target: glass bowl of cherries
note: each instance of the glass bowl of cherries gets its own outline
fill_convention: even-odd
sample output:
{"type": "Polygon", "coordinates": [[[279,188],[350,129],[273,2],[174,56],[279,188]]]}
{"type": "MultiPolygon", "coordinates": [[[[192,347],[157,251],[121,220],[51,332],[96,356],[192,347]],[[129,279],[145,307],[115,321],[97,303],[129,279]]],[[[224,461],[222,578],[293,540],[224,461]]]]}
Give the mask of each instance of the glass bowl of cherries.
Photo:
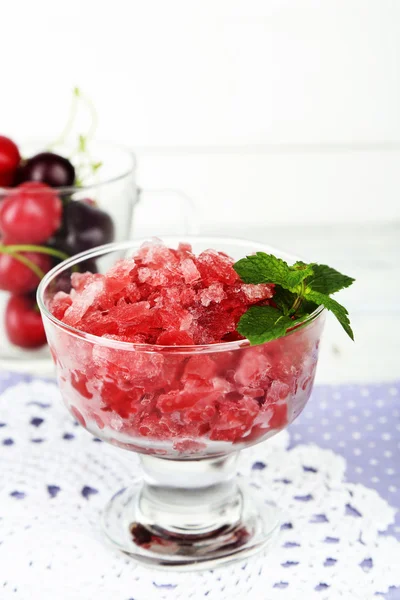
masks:
{"type": "MultiPolygon", "coordinates": [[[[5,366],[33,365],[32,359],[44,365],[49,356],[42,320],[35,299],[36,290],[43,275],[63,259],[106,243],[126,240],[130,237],[133,209],[139,197],[135,181],[135,157],[130,150],[112,144],[86,141],[81,135],[77,143],[67,144],[63,142],[47,149],[45,143],[26,144],[20,147],[11,139],[0,135],[0,320],[0,359],[5,366]]],[[[96,260],[82,266],[91,271],[96,271],[96,260]]]]}

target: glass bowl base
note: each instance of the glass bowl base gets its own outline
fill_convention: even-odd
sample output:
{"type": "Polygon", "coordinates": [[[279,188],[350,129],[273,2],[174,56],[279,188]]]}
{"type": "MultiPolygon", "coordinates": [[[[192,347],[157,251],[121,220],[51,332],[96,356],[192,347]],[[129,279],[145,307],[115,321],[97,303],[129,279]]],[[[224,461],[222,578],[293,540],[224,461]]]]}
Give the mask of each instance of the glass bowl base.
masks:
{"type": "Polygon", "coordinates": [[[218,491],[218,500],[214,498],[205,503],[203,498],[197,503],[197,507],[189,500],[188,504],[182,505],[168,497],[169,507],[163,500],[163,490],[156,489],[156,503],[151,498],[152,492],[151,487],[138,480],[136,484],[117,493],[108,503],[103,514],[103,529],[112,545],[143,564],[156,568],[175,568],[188,571],[212,568],[234,561],[243,559],[270,546],[280,528],[280,509],[265,502],[256,489],[235,485],[235,492],[230,494],[229,499],[218,491]]]}

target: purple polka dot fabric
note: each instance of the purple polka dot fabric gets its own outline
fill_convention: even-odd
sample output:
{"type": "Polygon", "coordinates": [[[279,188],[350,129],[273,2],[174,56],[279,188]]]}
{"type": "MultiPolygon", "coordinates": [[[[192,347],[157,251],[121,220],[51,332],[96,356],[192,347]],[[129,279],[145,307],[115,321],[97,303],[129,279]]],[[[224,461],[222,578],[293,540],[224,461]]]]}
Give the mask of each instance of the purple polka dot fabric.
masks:
{"type": "MultiPolygon", "coordinates": [[[[323,448],[328,448],[345,457],[347,462],[347,480],[373,488],[395,508],[400,509],[400,381],[390,383],[359,385],[315,385],[312,396],[303,413],[289,428],[292,447],[297,444],[314,443],[323,448]]],[[[394,525],[389,528],[388,532],[400,540],[400,511],[398,511],[394,525]]],[[[400,600],[400,587],[392,590],[385,597],[391,600],[400,600]]]]}
{"type": "MultiPolygon", "coordinates": [[[[376,489],[394,508],[400,508],[400,382],[392,383],[364,385],[316,386],[308,405],[300,417],[290,427],[291,445],[312,442],[323,448],[328,448],[345,457],[347,461],[347,480],[376,489]]],[[[398,514],[396,524],[390,532],[400,539],[400,518],[398,514]]]]}

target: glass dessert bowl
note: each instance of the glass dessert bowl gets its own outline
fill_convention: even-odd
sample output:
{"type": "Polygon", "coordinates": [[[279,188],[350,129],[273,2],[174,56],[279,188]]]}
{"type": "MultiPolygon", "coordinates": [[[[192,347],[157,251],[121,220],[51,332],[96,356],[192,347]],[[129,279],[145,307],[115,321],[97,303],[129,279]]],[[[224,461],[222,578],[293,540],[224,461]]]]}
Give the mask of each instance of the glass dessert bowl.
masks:
{"type": "MultiPolygon", "coordinates": [[[[104,273],[121,258],[129,257],[142,246],[143,240],[107,245],[81,254],[60,264],[47,274],[40,284],[38,298],[63,400],[74,417],[92,434],[118,447],[139,453],[144,472],[143,481],[118,492],[108,503],[103,516],[105,534],[115,546],[139,560],[157,567],[204,568],[246,556],[266,546],[279,528],[279,511],[235,479],[235,466],[239,450],[267,439],[289,425],[302,411],[310,396],[317,363],[319,342],[324,320],[324,311],[320,308],[283,337],[255,346],[236,335],[221,335],[228,326],[227,314],[216,309],[223,297],[230,318],[241,302],[252,303],[272,297],[270,286],[248,286],[234,280],[223,256],[238,259],[258,251],[272,252],[283,259],[293,258],[259,243],[223,238],[192,237],[182,240],[175,237],[164,237],[167,248],[184,248],[174,252],[176,263],[181,269],[190,243],[195,256],[212,247],[223,253],[219,264],[214,252],[205,253],[203,279],[209,283],[197,293],[201,299],[194,324],[187,323],[187,311],[182,310],[183,296],[172,301],[163,317],[171,319],[170,329],[175,322],[175,340],[160,336],[155,343],[140,343],[142,333],[137,335],[138,342],[124,341],[115,332],[122,318],[126,327],[145,326],[150,302],[124,303],[124,313],[116,311],[113,323],[105,306],[90,319],[88,307],[120,294],[124,269],[119,266],[102,278],[98,275],[84,279],[73,276],[79,262],[95,259],[100,273],[104,273]],[[225,341],[193,344],[193,339],[208,340],[214,334],[225,341]],[[72,307],[69,295],[71,276],[74,284],[72,307]],[[87,331],[81,330],[85,318],[87,331]]],[[[140,284],[134,290],[146,288],[147,299],[151,299],[151,285],[158,286],[158,293],[171,296],[174,286],[168,256],[159,251],[158,259],[164,261],[157,269],[151,249],[144,252],[153,270],[141,262],[140,284]]],[[[193,276],[193,267],[186,262],[184,269],[187,279],[193,276]]]]}

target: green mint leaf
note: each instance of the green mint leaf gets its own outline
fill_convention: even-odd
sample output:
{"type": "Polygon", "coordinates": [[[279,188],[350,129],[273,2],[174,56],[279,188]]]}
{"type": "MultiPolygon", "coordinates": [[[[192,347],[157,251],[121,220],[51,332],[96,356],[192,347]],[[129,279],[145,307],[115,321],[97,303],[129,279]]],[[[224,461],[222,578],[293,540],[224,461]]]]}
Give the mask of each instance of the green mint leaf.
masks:
{"type": "Polygon", "coordinates": [[[288,315],[296,300],[297,296],[293,293],[279,285],[275,285],[275,288],[273,297],[273,301],[281,311],[283,314],[288,315]]]}
{"type": "Polygon", "coordinates": [[[313,273],[312,266],[299,263],[291,267],[283,260],[272,255],[261,252],[257,252],[256,254],[248,256],[236,262],[233,267],[238,274],[245,283],[257,284],[262,283],[273,283],[279,285],[288,290],[297,292],[296,288],[308,277],[313,273]]]}
{"type": "Polygon", "coordinates": [[[354,336],[353,332],[351,328],[347,309],[332,298],[325,294],[315,291],[307,289],[305,293],[305,298],[317,304],[322,305],[333,313],[339,321],[342,326],[351,339],[354,341],[354,336]]]}
{"type": "Polygon", "coordinates": [[[330,295],[352,284],[354,279],[340,273],[327,265],[307,264],[298,260],[293,266],[289,266],[285,261],[272,255],[260,252],[237,261],[233,266],[243,282],[253,284],[270,283],[275,285],[275,292],[272,301],[275,306],[252,306],[241,318],[237,328],[238,332],[247,338],[251,344],[260,344],[285,335],[287,330],[295,325],[303,322],[306,317],[322,305],[335,315],[349,336],[354,339],[353,332],[351,328],[347,310],[335,300],[330,297],[330,295]]]}
{"type": "Polygon", "coordinates": [[[305,267],[306,267],[310,266],[308,265],[302,261],[296,261],[296,263],[294,263],[293,267],[297,269],[301,269],[305,267]]]}
{"type": "Polygon", "coordinates": [[[342,274],[336,270],[326,265],[320,264],[314,264],[312,268],[313,270],[313,274],[306,282],[308,288],[315,291],[328,295],[332,294],[351,285],[355,280],[348,276],[342,274]]]}
{"type": "Polygon", "coordinates": [[[260,344],[280,337],[285,335],[288,328],[293,327],[297,322],[284,315],[277,309],[270,306],[251,306],[241,318],[237,328],[238,332],[249,340],[252,345],[260,344]]]}
{"type": "Polygon", "coordinates": [[[304,298],[300,298],[295,294],[279,286],[275,286],[274,296],[273,296],[272,300],[279,310],[285,315],[293,317],[293,316],[297,319],[302,318],[313,313],[317,309],[319,305],[311,301],[304,298]]]}
{"type": "Polygon", "coordinates": [[[316,303],[311,301],[304,298],[302,301],[299,312],[297,310],[296,316],[299,314],[311,314],[318,308],[319,304],[316,303]]]}

